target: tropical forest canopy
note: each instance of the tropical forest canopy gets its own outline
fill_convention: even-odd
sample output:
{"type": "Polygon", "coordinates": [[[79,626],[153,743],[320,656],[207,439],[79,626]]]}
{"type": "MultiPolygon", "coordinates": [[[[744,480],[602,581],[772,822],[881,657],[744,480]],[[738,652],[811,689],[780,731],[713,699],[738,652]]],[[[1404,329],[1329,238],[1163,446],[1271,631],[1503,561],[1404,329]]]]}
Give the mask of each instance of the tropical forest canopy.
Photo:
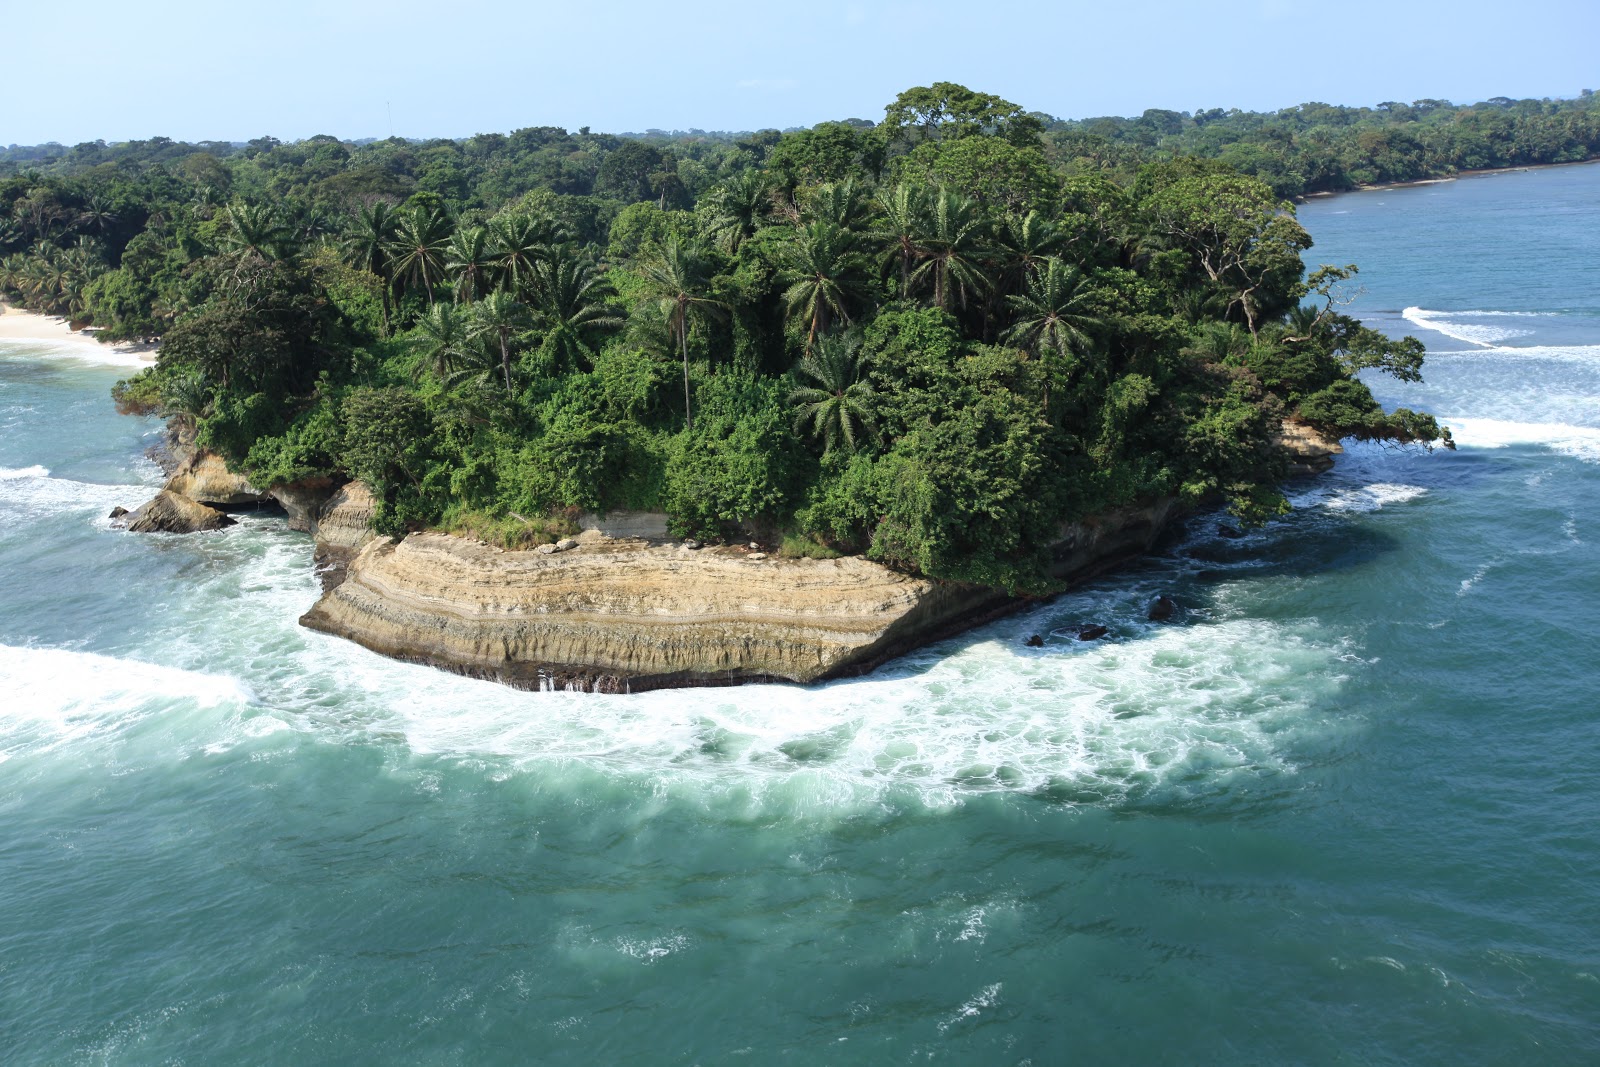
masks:
{"type": "Polygon", "coordinates": [[[373,485],[385,533],[438,525],[518,545],[560,532],[580,510],[663,509],[679,532],[708,538],[766,535],[801,553],[859,552],[909,572],[1030,592],[1050,589],[1050,547],[1068,521],[1153,498],[1225,499],[1246,518],[1274,513],[1287,457],[1273,440],[1286,417],[1339,436],[1427,443],[1442,436],[1431,417],[1382,410],[1355,374],[1370,367],[1415,380],[1423,346],[1378,335],[1343,313],[1354,266],[1302,267],[1311,242],[1283,193],[1391,175],[1390,134],[1408,131],[1428,168],[1509,160],[1505,131],[1567,130],[1516,150],[1592,155],[1598,112],[1589,100],[1445,108],[1299,109],[1274,116],[1207,113],[1064,124],[945,82],[901,93],[877,124],[854,119],[786,133],[621,137],[541,127],[456,141],[178,143],[162,140],[0,152],[0,290],[12,301],[94,325],[106,339],[161,339],[159,363],[118,388],[123,405],[172,415],[262,484],[349,475],[373,485]],[[1430,155],[1471,126],[1499,156],[1430,155]]]}

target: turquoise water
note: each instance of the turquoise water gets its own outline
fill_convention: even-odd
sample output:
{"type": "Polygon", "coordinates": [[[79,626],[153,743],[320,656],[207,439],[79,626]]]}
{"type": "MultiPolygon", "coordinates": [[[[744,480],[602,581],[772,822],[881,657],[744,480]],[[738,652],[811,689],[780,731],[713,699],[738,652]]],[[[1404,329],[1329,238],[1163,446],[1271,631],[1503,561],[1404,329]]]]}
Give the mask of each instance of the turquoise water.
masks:
{"type": "Polygon", "coordinates": [[[388,661],[294,624],[316,593],[308,542],[265,515],[196,538],[137,538],[110,529],[105,511],[141,502],[160,475],[140,456],[159,428],[113,414],[105,391],[120,373],[37,345],[0,349],[0,1046],[8,1063],[1257,1063],[1591,1063],[1600,1058],[1600,716],[1596,716],[1600,584],[1600,166],[1342,196],[1305,207],[1318,261],[1363,263],[1360,313],[1430,344],[1428,385],[1374,382],[1387,401],[1434,409],[1458,430],[1458,453],[1357,448],[1324,481],[1296,488],[1294,514],[1238,542],[1218,539],[1207,521],[1147,564],[858,680],[813,690],[765,687],[612,697],[522,693],[388,661]],[[1161,591],[1183,604],[1175,625],[1144,623],[1142,606],[1161,591]],[[1113,629],[1104,643],[1074,642],[1070,626],[1092,618],[1113,629]]]}

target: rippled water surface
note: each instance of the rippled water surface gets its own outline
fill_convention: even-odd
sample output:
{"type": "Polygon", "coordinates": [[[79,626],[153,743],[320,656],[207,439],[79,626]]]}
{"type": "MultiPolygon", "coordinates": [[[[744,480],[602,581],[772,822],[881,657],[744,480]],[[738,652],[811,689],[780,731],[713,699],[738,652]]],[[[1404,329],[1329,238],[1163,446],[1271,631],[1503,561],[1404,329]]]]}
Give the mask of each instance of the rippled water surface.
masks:
{"type": "Polygon", "coordinates": [[[1600,630],[1600,167],[1585,166],[1346,196],[1304,207],[1315,262],[1362,263],[1362,315],[1430,345],[1426,386],[1373,382],[1386,401],[1436,411],[1463,442],[1457,453],[1355,448],[1324,481],[1296,487],[1293,515],[1236,541],[1202,520],[1150,562],[858,680],[813,689],[752,687],[614,697],[523,693],[386,660],[294,624],[316,593],[308,541],[265,515],[195,538],[135,538],[109,528],[106,511],[140,503],[160,476],[141,454],[159,428],[112,412],[106,390],[120,373],[41,347],[0,348],[0,1041],[9,1062],[532,1062],[1057,1063],[1064,1062],[1589,1063],[1600,1059],[1600,718],[1595,714],[1600,630]],[[1182,605],[1173,624],[1144,622],[1144,606],[1162,592],[1182,605]],[[1076,642],[1072,626],[1108,624],[1108,641],[1076,642]]]}

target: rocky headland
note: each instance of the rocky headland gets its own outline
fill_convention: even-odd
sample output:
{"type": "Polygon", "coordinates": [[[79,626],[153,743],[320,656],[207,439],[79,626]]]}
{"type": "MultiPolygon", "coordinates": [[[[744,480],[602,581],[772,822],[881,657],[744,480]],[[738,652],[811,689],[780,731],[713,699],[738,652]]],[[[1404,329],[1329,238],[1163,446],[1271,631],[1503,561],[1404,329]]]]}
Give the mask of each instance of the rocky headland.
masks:
{"type": "MultiPolygon", "coordinates": [[[[349,639],[384,655],[524,687],[616,692],[763,681],[813,682],[863,673],[899,655],[1029,604],[991,588],[912,577],[856,556],[823,560],[777,558],[750,546],[691,547],[665,539],[664,517],[642,514],[582,517],[579,537],[516,552],[440,532],[416,532],[399,541],[375,537],[369,528],[374,502],[365,485],[318,479],[260,490],[228,470],[219,457],[200,452],[185,457],[155,501],[129,516],[130,528],[175,531],[216,528],[228,509],[278,504],[292,527],[312,533],[324,594],[300,620],[306,627],[349,639]],[[141,514],[177,515],[162,525],[131,526],[141,514]]],[[[1147,553],[1181,510],[1168,498],[1065,525],[1055,546],[1052,572],[1069,585],[1147,553]]],[[[1300,474],[1326,470],[1340,446],[1305,427],[1289,426],[1280,440],[1300,474]]]]}

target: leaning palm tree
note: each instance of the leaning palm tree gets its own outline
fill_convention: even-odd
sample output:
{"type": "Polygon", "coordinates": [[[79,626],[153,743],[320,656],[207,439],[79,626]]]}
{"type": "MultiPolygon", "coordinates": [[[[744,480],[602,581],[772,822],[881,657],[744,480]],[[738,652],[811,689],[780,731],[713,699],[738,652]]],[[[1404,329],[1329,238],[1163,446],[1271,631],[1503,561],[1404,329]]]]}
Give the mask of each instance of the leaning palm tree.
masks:
{"type": "Polygon", "coordinates": [[[878,432],[872,409],[877,395],[869,384],[861,378],[862,364],[858,357],[860,341],[856,334],[821,337],[816,347],[795,368],[797,377],[810,380],[813,384],[796,386],[789,394],[790,402],[796,406],[794,424],[796,433],[822,439],[825,454],[840,448],[853,453],[865,439],[877,440],[878,432]]]}
{"type": "Polygon", "coordinates": [[[398,219],[388,202],[378,201],[370,205],[362,207],[347,226],[340,241],[340,251],[345,262],[356,269],[371,273],[382,281],[382,327],[385,337],[390,333],[390,291],[393,281],[390,253],[394,242],[398,219]]]}
{"type": "Polygon", "coordinates": [[[605,300],[615,293],[610,283],[587,258],[562,247],[555,250],[548,260],[535,265],[531,293],[534,324],[542,331],[541,353],[556,369],[593,363],[594,342],[599,336],[620,328],[625,322],[605,300]]]}
{"type": "Polygon", "coordinates": [[[446,271],[455,281],[457,299],[464,301],[475,301],[490,289],[494,271],[489,246],[489,231],[481,225],[459,229],[450,239],[447,249],[446,271]]]}
{"type": "Polygon", "coordinates": [[[468,342],[467,322],[459,307],[447,302],[439,302],[429,307],[425,313],[417,319],[416,326],[419,332],[417,357],[413,367],[413,379],[420,379],[424,372],[430,372],[442,382],[447,382],[463,358],[468,342]]]}
{"type": "Polygon", "coordinates": [[[442,209],[423,204],[416,204],[410,209],[399,213],[394,240],[389,252],[397,283],[409,283],[426,291],[430,305],[434,302],[436,285],[445,277],[448,244],[451,234],[451,222],[442,209]]]}
{"type": "Polygon", "coordinates": [[[855,249],[855,237],[834,222],[818,221],[803,227],[783,250],[780,276],[788,285],[784,298],[789,314],[806,321],[808,328],[806,348],[809,352],[820,333],[826,332],[835,318],[845,323],[850,322],[849,307],[861,297],[865,289],[865,264],[855,249]]]}
{"type": "Polygon", "coordinates": [[[710,297],[707,292],[703,247],[697,244],[683,244],[674,238],[666,243],[655,260],[642,264],[641,270],[648,294],[658,305],[679,348],[682,361],[686,411],[686,428],[692,429],[692,416],[687,345],[687,337],[694,320],[721,316],[726,310],[725,304],[710,297]]]}
{"type": "Polygon", "coordinates": [[[1092,312],[1091,303],[1095,294],[1082,272],[1053,258],[1030,280],[1026,293],[1007,297],[1007,303],[1015,314],[1014,323],[1004,336],[1005,342],[1026,349],[1047,364],[1070,372],[1077,356],[1088,352],[1092,343],[1088,332],[1102,323],[1092,312]]]}
{"type": "Polygon", "coordinates": [[[708,232],[721,247],[732,253],[764,224],[771,209],[772,184],[764,172],[751,168],[731,178],[710,193],[706,199],[709,206],[708,232]]]}
{"type": "Polygon", "coordinates": [[[883,272],[886,277],[898,271],[901,296],[908,295],[912,270],[922,253],[920,240],[925,228],[923,221],[927,208],[927,197],[923,187],[909,183],[901,183],[889,189],[880,191],[877,198],[878,216],[876,223],[869,233],[869,239],[880,249],[883,272]]]}
{"type": "Polygon", "coordinates": [[[505,387],[509,395],[513,388],[511,376],[510,341],[511,334],[525,327],[527,320],[527,309],[510,292],[496,291],[470,307],[469,333],[476,338],[488,338],[497,343],[505,387]]]}
{"type": "Polygon", "coordinates": [[[988,285],[988,279],[980,265],[986,235],[983,220],[973,200],[941,188],[923,219],[916,242],[922,260],[907,279],[911,289],[931,289],[932,304],[948,311],[952,300],[964,307],[969,293],[980,292],[988,285]]]}

